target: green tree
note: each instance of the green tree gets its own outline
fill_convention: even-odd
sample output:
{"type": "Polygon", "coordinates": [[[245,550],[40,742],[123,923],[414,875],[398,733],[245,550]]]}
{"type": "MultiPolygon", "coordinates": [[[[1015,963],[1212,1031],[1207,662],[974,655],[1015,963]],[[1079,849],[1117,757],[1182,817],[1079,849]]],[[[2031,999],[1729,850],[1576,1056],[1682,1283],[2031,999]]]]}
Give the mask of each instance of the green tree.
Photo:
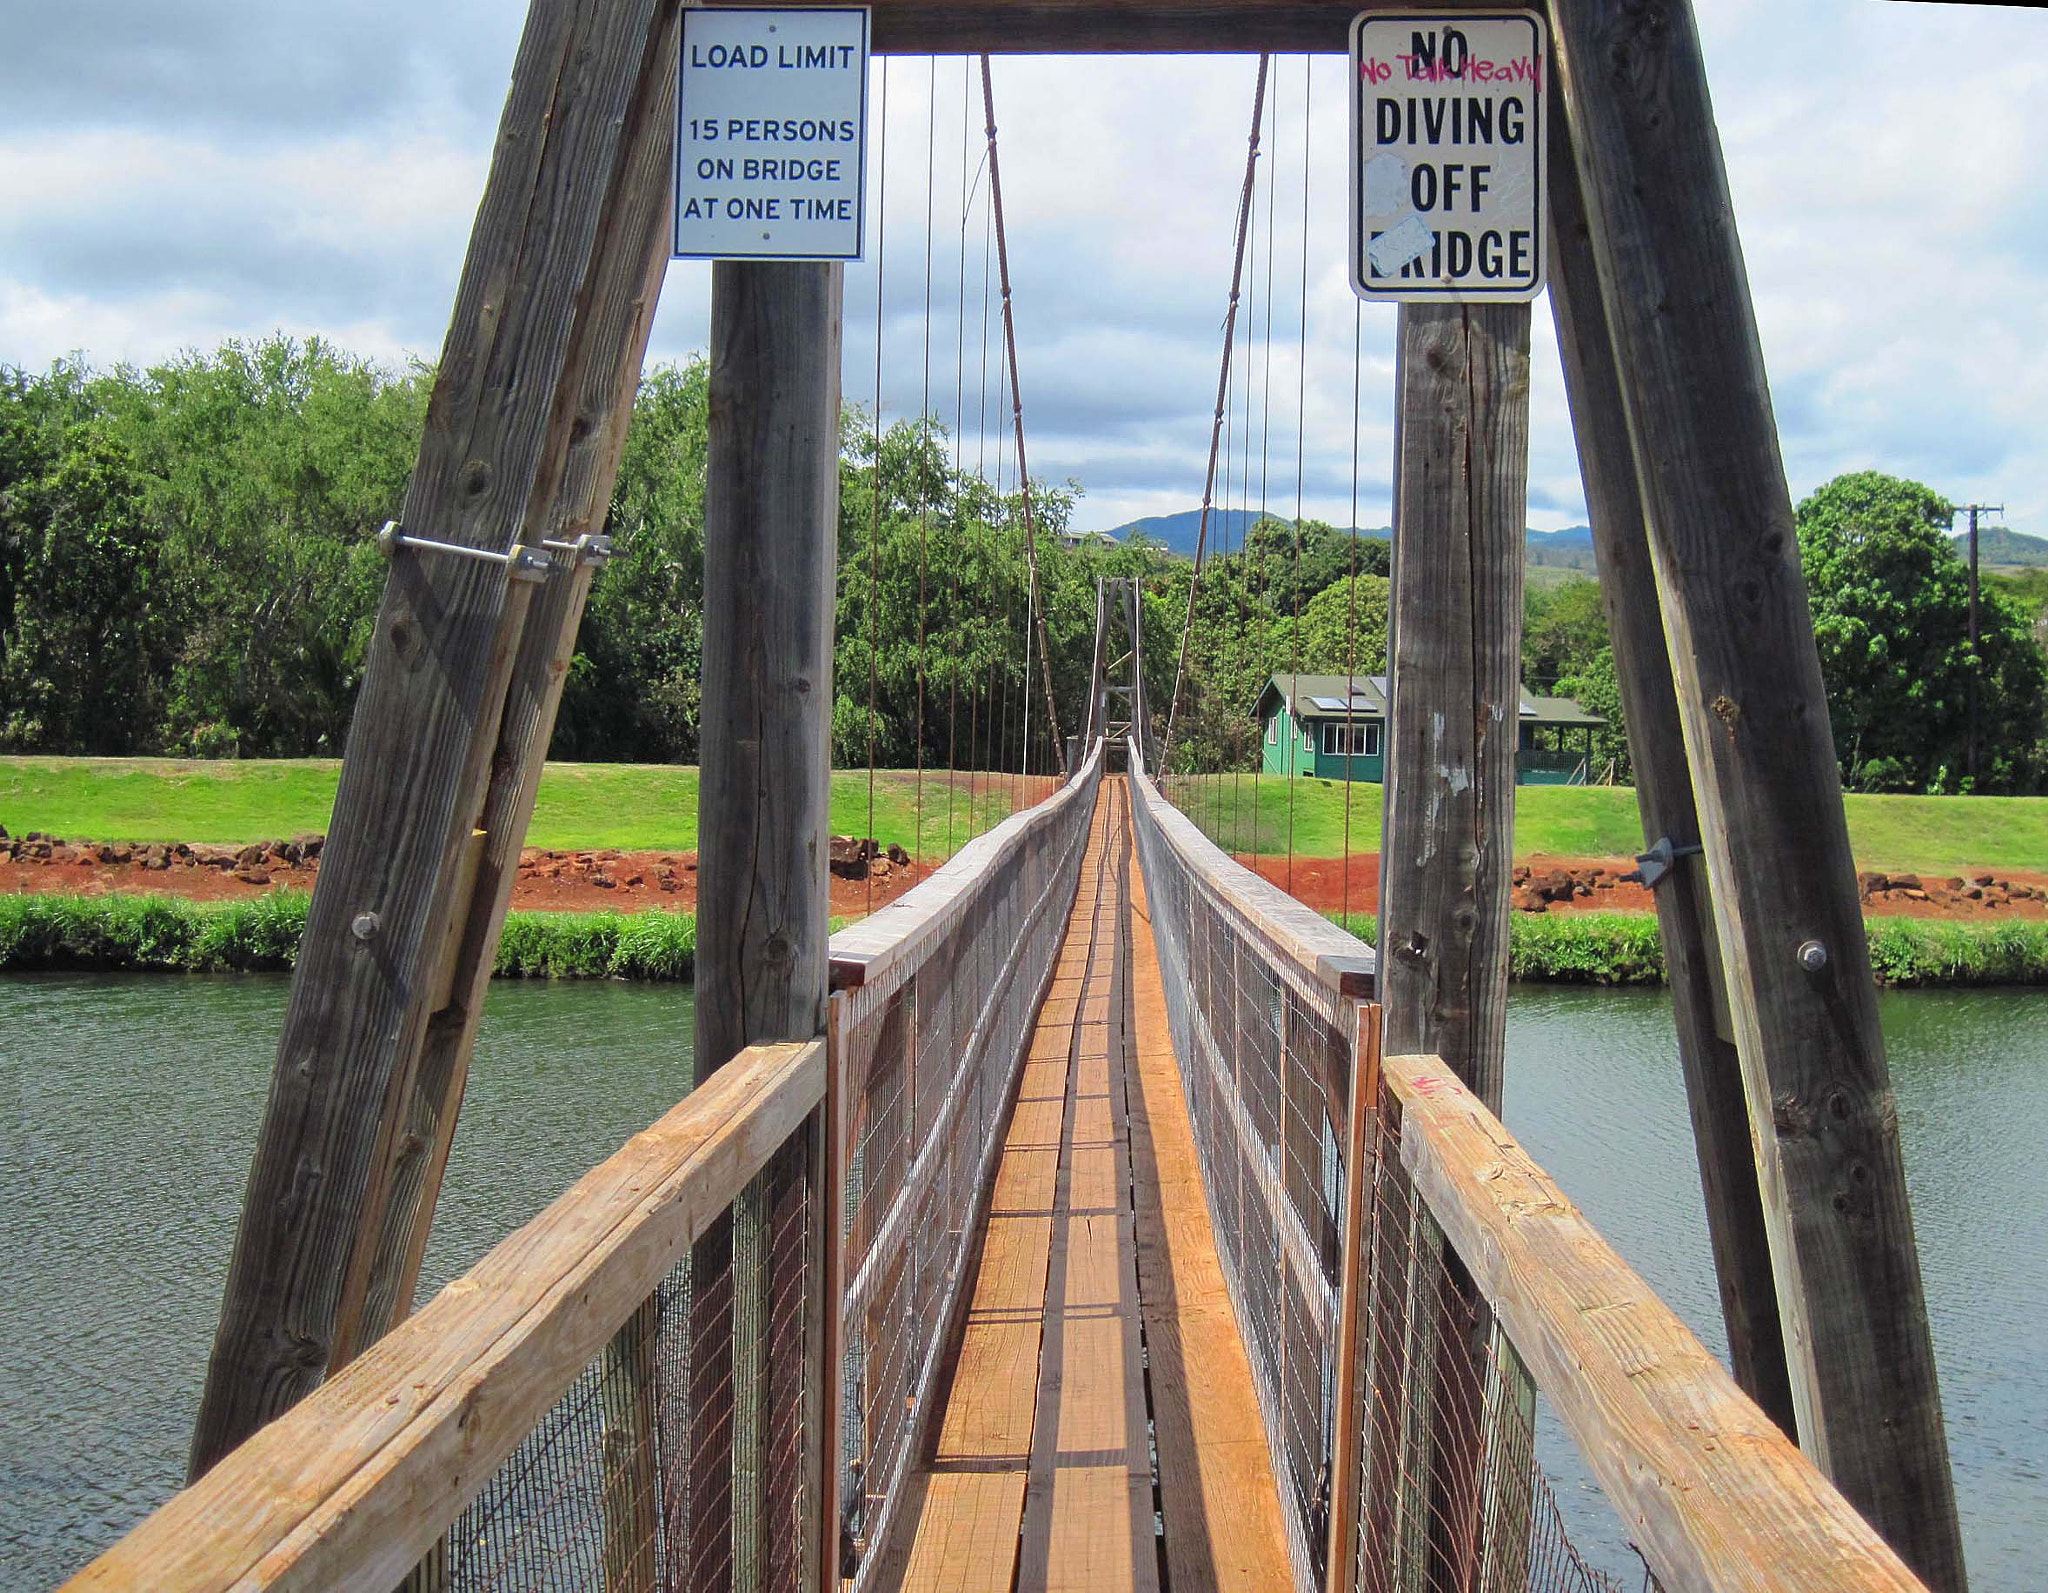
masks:
{"type": "Polygon", "coordinates": [[[125,366],[90,382],[89,393],[112,438],[127,449],[147,483],[147,509],[169,576],[161,608],[179,643],[169,673],[160,739],[171,750],[286,756],[341,750],[385,571],[373,539],[384,521],[397,516],[418,451],[430,374],[422,368],[398,375],[322,342],[277,336],[254,343],[231,341],[210,355],[190,354],[140,373],[125,366]]]}
{"type": "Polygon", "coordinates": [[[1952,506],[1920,483],[1869,471],[1837,477],[1803,501],[1796,510],[1797,534],[1842,778],[1852,789],[1885,791],[2038,790],[2042,772],[2040,742],[2048,704],[2048,665],[2029,635],[2028,618],[1995,592],[1984,595],[1978,649],[1969,647],[1967,569],[1947,536],[1952,506]],[[1965,773],[1965,749],[1970,730],[1969,687],[1974,679],[1981,699],[1978,775],[1973,788],[1965,773]]]}
{"type": "Polygon", "coordinates": [[[1553,586],[1531,584],[1526,588],[1522,659],[1524,682],[1540,691],[1589,669],[1597,655],[1611,643],[1599,582],[1575,576],[1553,586]]]}
{"type": "Polygon", "coordinates": [[[1367,675],[1384,673],[1386,666],[1390,581],[1383,576],[1367,574],[1341,580],[1317,593],[1303,609],[1298,627],[1290,617],[1276,619],[1265,654],[1270,666],[1264,673],[1352,674],[1367,675]]]}
{"type": "Polygon", "coordinates": [[[708,366],[700,356],[679,365],[659,364],[642,374],[605,525],[615,554],[593,584],[563,693],[550,755],[576,760],[691,763],[697,759],[700,736],[704,505],[708,415],[708,366]]]}
{"type": "Polygon", "coordinates": [[[127,453],[96,421],[80,421],[38,446],[22,406],[10,406],[0,436],[0,565],[6,571],[0,613],[0,746],[15,750],[108,755],[131,752],[151,743],[164,658],[164,627],[156,604],[164,581],[160,551],[144,510],[145,486],[127,453]]]}

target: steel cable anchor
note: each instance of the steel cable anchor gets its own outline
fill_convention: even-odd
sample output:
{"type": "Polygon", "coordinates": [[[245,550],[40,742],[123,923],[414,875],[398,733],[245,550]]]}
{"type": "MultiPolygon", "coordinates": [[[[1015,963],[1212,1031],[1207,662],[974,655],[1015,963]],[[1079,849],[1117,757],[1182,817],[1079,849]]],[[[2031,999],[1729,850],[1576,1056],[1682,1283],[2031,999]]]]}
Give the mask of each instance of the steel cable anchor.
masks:
{"type": "Polygon", "coordinates": [[[1700,842],[1675,843],[1666,835],[1653,843],[1646,852],[1637,855],[1638,869],[1618,877],[1623,881],[1639,881],[1652,891],[1670,875],[1678,859],[1704,853],[1700,842]]]}

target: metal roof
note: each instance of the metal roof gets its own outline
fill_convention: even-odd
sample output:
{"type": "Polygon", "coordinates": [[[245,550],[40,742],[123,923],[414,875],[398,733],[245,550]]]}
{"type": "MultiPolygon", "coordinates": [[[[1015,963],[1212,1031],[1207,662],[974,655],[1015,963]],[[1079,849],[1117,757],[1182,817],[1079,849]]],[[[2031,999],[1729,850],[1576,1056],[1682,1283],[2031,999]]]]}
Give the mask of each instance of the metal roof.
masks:
{"type": "MultiPolygon", "coordinates": [[[[1262,715],[1268,694],[1277,693],[1288,701],[1296,718],[1309,721],[1344,717],[1385,718],[1388,684],[1386,675],[1343,675],[1277,674],[1270,677],[1258,700],[1262,715]]],[[[1589,712],[1570,698],[1540,695],[1521,689],[1517,716],[1531,724],[1597,726],[1606,723],[1605,718],[1589,712]]]]}

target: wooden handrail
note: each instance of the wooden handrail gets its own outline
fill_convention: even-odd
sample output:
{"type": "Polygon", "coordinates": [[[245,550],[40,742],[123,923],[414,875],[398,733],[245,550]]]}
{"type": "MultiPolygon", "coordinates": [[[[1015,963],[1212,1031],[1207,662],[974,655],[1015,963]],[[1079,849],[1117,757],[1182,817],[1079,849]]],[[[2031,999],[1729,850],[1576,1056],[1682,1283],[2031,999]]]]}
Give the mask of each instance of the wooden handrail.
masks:
{"type": "Polygon", "coordinates": [[[726,1209],[824,1099],[825,1043],[750,1047],[495,1249],[473,1269],[297,1406],[262,1429],[67,1583],[66,1590],[149,1589],[154,1593],[192,1593],[228,1587],[389,1590],[398,1585],[503,1462],[689,1249],[705,1225],[726,1209]]]}
{"type": "Polygon", "coordinates": [[[1400,1156],[1408,1176],[1601,1485],[1654,1574],[1672,1590],[1923,1590],[1923,1585],[1845,1498],[1736,1384],[1725,1368],[1613,1249],[1481,1102],[1436,1057],[1385,1057],[1381,1075],[1401,1109],[1400,1156]]]}
{"type": "Polygon", "coordinates": [[[997,865],[1024,833],[1052,822],[1091,785],[1089,777],[1099,765],[1104,748],[1099,741],[1087,759],[1058,792],[968,841],[937,871],[892,903],[831,936],[832,988],[853,990],[877,979],[890,967],[917,956],[921,948],[947,925],[949,908],[973,895],[983,875],[997,865]]]}
{"type": "Polygon", "coordinates": [[[1190,870],[1199,875],[1230,908],[1271,940],[1331,993],[1352,998],[1371,997],[1375,987],[1376,957],[1373,949],[1339,926],[1242,865],[1211,842],[1183,812],[1165,799],[1142,767],[1134,745],[1129,778],[1135,801],[1142,801],[1159,833],[1190,870]]]}

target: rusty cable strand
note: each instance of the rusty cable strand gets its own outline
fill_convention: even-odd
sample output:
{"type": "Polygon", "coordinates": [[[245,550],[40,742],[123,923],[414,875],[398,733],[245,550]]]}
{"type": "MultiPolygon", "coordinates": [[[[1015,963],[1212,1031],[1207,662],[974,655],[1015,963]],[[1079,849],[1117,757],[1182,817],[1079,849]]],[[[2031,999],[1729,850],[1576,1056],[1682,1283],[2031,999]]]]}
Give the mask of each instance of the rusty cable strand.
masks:
{"type": "MultiPolygon", "coordinates": [[[[1259,158],[1265,94],[1271,56],[1261,53],[1256,80],[1253,115],[1244,177],[1240,192],[1235,231],[1233,271],[1225,324],[1223,349],[1200,523],[1182,642],[1157,774],[1165,775],[1189,654],[1189,643],[1212,506],[1236,326],[1257,162],[1259,158]]],[[[1139,746],[1146,744],[1142,727],[1138,733],[1139,746]]]]}
{"type": "MultiPolygon", "coordinates": [[[[957,782],[957,717],[960,659],[967,652],[964,622],[961,617],[959,567],[964,554],[962,498],[964,410],[964,338],[966,323],[966,265],[968,209],[969,73],[963,57],[961,145],[961,180],[956,331],[956,401],[952,445],[952,472],[948,483],[956,543],[949,614],[955,627],[958,651],[949,666],[947,819],[946,858],[952,856],[957,782]]],[[[972,733],[968,755],[972,758],[972,733]]]]}
{"type": "Polygon", "coordinates": [[[1346,763],[1341,912],[1342,927],[1350,931],[1349,897],[1351,873],[1352,805],[1352,744],[1356,722],[1357,662],[1358,497],[1359,493],[1362,329],[1362,300],[1354,300],[1353,395],[1351,485],[1349,598],[1347,624],[1347,682],[1346,763]]]}
{"type": "MultiPolygon", "coordinates": [[[[1035,617],[1040,662],[1047,705],[1047,721],[1063,777],[1068,772],[1055,701],[1035,547],[1036,535],[1026,454],[1012,294],[1001,189],[990,57],[984,53],[980,62],[986,128],[990,197],[994,220],[1018,468],[1030,586],[1028,612],[1035,617]]],[[[1026,679],[1027,713],[1029,683],[1026,679]]]]}
{"type": "Polygon", "coordinates": [[[931,57],[928,88],[926,199],[924,247],[923,358],[919,424],[918,491],[919,574],[916,733],[915,824],[912,849],[914,883],[916,866],[924,857],[924,740],[927,690],[928,554],[931,485],[927,471],[931,449],[931,326],[936,140],[937,56],[931,57]]]}
{"type": "MultiPolygon", "coordinates": [[[[879,562],[879,533],[881,516],[884,301],[886,226],[886,198],[889,61],[885,56],[882,64],[881,127],[877,156],[878,182],[876,246],[877,279],[876,304],[875,399],[869,552],[869,634],[867,723],[868,779],[867,846],[874,844],[876,783],[875,754],[878,680],[878,630],[880,603],[879,562]]],[[[874,912],[874,872],[871,858],[864,857],[867,914],[874,912]]]]}
{"type": "MultiPolygon", "coordinates": [[[[1292,545],[1292,668],[1298,693],[1302,662],[1301,577],[1302,524],[1305,511],[1304,488],[1306,438],[1306,340],[1309,286],[1309,242],[1312,141],[1312,58],[1304,57],[1303,187],[1301,221],[1300,325],[1297,361],[1297,447],[1296,498],[1292,545]]],[[[1286,863],[1286,890],[1292,895],[1295,850],[1297,753],[1288,766],[1288,827],[1286,863]]]]}

